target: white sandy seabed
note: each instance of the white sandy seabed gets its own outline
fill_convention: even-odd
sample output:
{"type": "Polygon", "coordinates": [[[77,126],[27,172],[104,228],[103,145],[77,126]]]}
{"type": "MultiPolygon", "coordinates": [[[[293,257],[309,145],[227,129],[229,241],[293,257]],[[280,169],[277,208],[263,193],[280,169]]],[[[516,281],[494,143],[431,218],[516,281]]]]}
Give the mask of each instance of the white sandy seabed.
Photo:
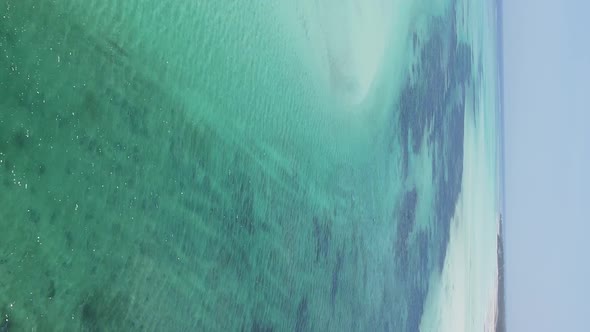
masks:
{"type": "Polygon", "coordinates": [[[405,80],[407,61],[410,54],[407,36],[411,26],[416,24],[417,12],[434,14],[441,11],[447,4],[447,0],[411,1],[389,0],[329,0],[323,1],[303,0],[298,7],[304,17],[309,45],[305,51],[315,50],[316,68],[322,79],[334,94],[353,105],[357,105],[363,102],[373,93],[385,85],[385,95],[398,88],[401,81],[405,80]]]}
{"type": "Polygon", "coordinates": [[[380,76],[384,65],[391,66],[392,63],[403,64],[404,45],[411,5],[389,0],[329,0],[320,2],[314,1],[302,1],[297,4],[305,31],[306,37],[304,49],[311,60],[312,69],[320,82],[338,98],[352,105],[358,105],[366,99],[380,76]]]}
{"type": "Polygon", "coordinates": [[[371,87],[377,72],[382,63],[390,29],[387,25],[391,22],[391,12],[387,5],[390,1],[373,0],[362,2],[349,0],[343,5],[334,4],[330,1],[322,3],[323,9],[319,12],[327,14],[323,20],[326,49],[326,56],[329,79],[332,88],[346,97],[353,103],[357,103],[363,100],[371,87]]]}

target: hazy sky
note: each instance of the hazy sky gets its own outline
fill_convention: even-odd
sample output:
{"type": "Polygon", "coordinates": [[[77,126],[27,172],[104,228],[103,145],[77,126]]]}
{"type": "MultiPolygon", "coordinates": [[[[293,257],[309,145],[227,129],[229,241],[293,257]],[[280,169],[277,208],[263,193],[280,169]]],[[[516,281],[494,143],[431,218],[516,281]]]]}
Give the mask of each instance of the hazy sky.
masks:
{"type": "Polygon", "coordinates": [[[506,174],[506,265],[507,321],[508,331],[590,331],[590,178],[588,174],[590,170],[590,0],[504,0],[504,23],[506,174]]]}

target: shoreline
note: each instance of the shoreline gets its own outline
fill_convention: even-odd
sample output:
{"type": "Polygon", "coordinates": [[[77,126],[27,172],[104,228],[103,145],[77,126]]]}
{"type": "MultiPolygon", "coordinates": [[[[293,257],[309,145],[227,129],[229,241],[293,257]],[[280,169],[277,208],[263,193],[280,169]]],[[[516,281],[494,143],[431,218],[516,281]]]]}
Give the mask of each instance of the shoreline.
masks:
{"type": "Polygon", "coordinates": [[[496,318],[495,331],[506,331],[505,316],[505,283],[504,252],[503,234],[504,230],[503,221],[502,215],[498,224],[497,247],[497,266],[498,270],[497,281],[498,284],[496,300],[497,302],[497,311],[496,318]]]}

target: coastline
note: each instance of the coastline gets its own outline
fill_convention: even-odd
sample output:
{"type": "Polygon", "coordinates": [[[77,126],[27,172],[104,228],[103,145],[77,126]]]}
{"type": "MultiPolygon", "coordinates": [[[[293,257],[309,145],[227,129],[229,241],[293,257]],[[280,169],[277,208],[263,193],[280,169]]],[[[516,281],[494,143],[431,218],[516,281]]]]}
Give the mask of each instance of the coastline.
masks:
{"type": "Polygon", "coordinates": [[[496,42],[498,69],[498,90],[498,120],[499,170],[499,202],[500,218],[498,224],[497,247],[498,286],[497,293],[497,311],[495,323],[495,331],[500,332],[505,332],[506,328],[505,315],[506,317],[505,298],[505,284],[504,231],[505,209],[505,137],[504,133],[505,129],[504,122],[505,113],[504,94],[504,48],[503,35],[504,31],[503,18],[503,0],[495,0],[496,8],[496,42]]]}
{"type": "Polygon", "coordinates": [[[505,314],[505,283],[504,246],[503,234],[504,230],[503,220],[501,217],[498,224],[497,247],[497,268],[498,266],[497,285],[498,283],[496,302],[497,304],[495,324],[495,331],[500,332],[506,331],[505,314]]]}

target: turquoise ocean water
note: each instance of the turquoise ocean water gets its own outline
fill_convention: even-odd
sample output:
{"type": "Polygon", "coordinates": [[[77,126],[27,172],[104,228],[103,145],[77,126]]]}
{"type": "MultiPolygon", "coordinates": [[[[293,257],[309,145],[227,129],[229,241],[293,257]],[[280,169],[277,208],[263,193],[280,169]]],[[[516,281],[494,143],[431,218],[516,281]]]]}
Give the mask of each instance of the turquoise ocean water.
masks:
{"type": "Polygon", "coordinates": [[[489,1],[284,1],[0,0],[0,315],[0,331],[415,331],[472,330],[488,319],[496,272],[496,239],[498,204],[498,71],[495,40],[496,5],[489,1]]]}

